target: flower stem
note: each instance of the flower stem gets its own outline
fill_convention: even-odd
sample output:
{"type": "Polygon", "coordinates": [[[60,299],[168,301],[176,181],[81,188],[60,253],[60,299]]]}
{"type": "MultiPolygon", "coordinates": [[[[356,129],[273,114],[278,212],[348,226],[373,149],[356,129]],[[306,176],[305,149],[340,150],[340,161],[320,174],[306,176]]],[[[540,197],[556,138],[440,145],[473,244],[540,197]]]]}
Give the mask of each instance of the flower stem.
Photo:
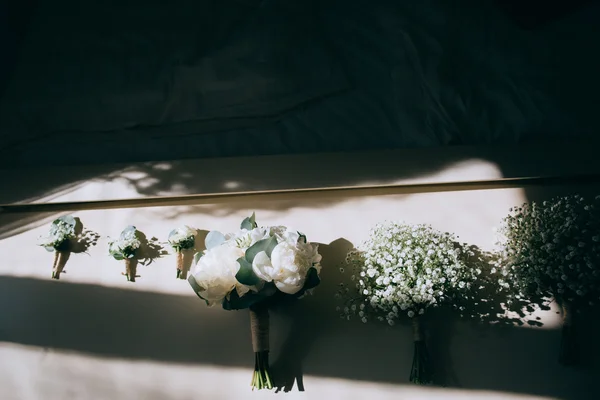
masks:
{"type": "Polygon", "coordinates": [[[256,379],[253,380],[253,388],[262,389],[272,389],[273,386],[269,371],[269,362],[268,358],[269,348],[269,312],[267,306],[256,305],[250,308],[250,318],[253,348],[255,355],[255,373],[256,379]]]}
{"type": "Polygon", "coordinates": [[[55,257],[53,267],[52,275],[52,279],[56,279],[56,280],[60,279],[60,275],[63,271],[70,256],[70,252],[62,250],[55,250],[55,257]]]}
{"type": "Polygon", "coordinates": [[[269,390],[273,388],[273,385],[269,370],[268,363],[268,354],[267,350],[262,352],[255,352],[255,367],[252,381],[251,385],[254,391],[255,388],[259,390],[263,389],[267,389],[269,390]]]}
{"type": "Polygon", "coordinates": [[[424,336],[421,329],[421,322],[418,317],[412,319],[413,327],[414,351],[412,369],[411,367],[410,381],[416,384],[425,385],[433,382],[433,374],[424,336]]]}
{"type": "Polygon", "coordinates": [[[137,265],[138,261],[136,259],[132,258],[129,258],[125,259],[126,272],[125,274],[129,282],[135,282],[136,275],[137,269],[137,265]]]}
{"type": "Polygon", "coordinates": [[[560,305],[561,305],[563,321],[559,357],[559,363],[566,366],[576,365],[578,360],[577,361],[578,352],[576,335],[575,331],[575,327],[573,323],[573,312],[571,303],[566,300],[562,300],[560,305]]]}

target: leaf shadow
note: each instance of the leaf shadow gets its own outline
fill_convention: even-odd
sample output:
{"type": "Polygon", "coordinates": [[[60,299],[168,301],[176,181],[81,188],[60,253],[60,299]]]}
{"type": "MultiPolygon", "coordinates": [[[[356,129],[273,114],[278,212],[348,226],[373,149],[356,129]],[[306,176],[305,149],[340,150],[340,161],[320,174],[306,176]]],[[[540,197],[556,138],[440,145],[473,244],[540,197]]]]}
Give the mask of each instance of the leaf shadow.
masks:
{"type": "Polygon", "coordinates": [[[469,268],[479,268],[482,272],[473,286],[470,295],[457,300],[454,305],[459,317],[478,325],[488,327],[492,325],[510,327],[528,325],[534,327],[543,327],[540,317],[535,314],[539,311],[550,311],[550,299],[540,296],[532,295],[525,297],[516,296],[513,288],[503,288],[497,283],[500,276],[496,266],[500,260],[496,252],[483,250],[471,244],[468,248],[470,255],[466,261],[469,268]]]}
{"type": "Polygon", "coordinates": [[[467,245],[465,262],[471,269],[480,269],[481,273],[468,294],[460,298],[453,299],[452,303],[428,311],[426,317],[428,346],[434,363],[434,384],[438,386],[463,387],[455,371],[451,353],[454,335],[458,321],[463,321],[474,327],[483,335],[494,328],[494,332],[507,333],[509,328],[527,325],[534,327],[542,327],[541,317],[535,314],[539,311],[546,311],[550,309],[548,299],[538,296],[516,297],[512,291],[501,287],[498,283],[499,276],[495,267],[500,259],[496,252],[483,250],[474,245],[467,245]]]}
{"type": "Polygon", "coordinates": [[[94,231],[85,228],[80,218],[75,216],[76,225],[75,226],[75,237],[69,244],[70,251],[77,254],[80,253],[87,253],[90,247],[96,246],[101,236],[100,234],[94,231]]]}
{"type": "Polygon", "coordinates": [[[140,241],[140,247],[136,253],[135,258],[141,265],[147,266],[153,263],[156,259],[160,258],[169,254],[168,252],[158,238],[154,237],[149,238],[142,232],[138,230],[137,237],[140,241]]]}

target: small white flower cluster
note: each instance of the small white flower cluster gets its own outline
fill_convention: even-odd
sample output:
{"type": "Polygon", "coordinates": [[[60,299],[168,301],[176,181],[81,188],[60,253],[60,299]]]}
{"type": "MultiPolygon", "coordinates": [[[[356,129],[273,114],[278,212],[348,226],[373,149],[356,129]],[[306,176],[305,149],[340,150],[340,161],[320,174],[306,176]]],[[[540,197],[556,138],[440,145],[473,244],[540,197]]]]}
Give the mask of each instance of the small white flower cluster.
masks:
{"type": "Polygon", "coordinates": [[[349,319],[351,314],[357,314],[364,323],[374,317],[381,321],[387,321],[391,326],[403,313],[411,318],[424,313],[428,307],[433,307],[469,291],[481,272],[479,268],[471,269],[465,263],[464,247],[458,243],[452,234],[439,232],[427,224],[411,225],[394,221],[376,225],[367,241],[347,255],[346,262],[353,267],[352,279],[358,292],[356,297],[350,297],[351,290],[343,284],[336,297],[345,299],[345,306],[339,308],[343,316],[349,319]]]}
{"type": "Polygon", "coordinates": [[[56,219],[51,225],[49,233],[45,236],[40,237],[37,244],[45,248],[49,251],[53,251],[65,245],[69,239],[73,239],[75,236],[75,224],[74,219],[71,223],[68,219],[56,219]]]}
{"type": "Polygon", "coordinates": [[[168,239],[169,244],[178,252],[182,250],[188,249],[192,249],[195,244],[195,235],[197,234],[197,230],[186,225],[173,230],[170,233],[168,239]]]}
{"type": "Polygon", "coordinates": [[[210,305],[221,303],[226,299],[229,301],[234,290],[241,299],[250,292],[262,294],[266,284],[271,285],[279,291],[287,294],[294,295],[305,289],[310,269],[314,269],[318,277],[321,267],[321,256],[318,252],[318,245],[307,242],[306,237],[283,226],[274,227],[256,227],[252,229],[243,228],[235,233],[221,235],[221,241],[207,249],[191,272],[192,277],[199,286],[198,295],[210,305]]]}
{"type": "Polygon", "coordinates": [[[498,264],[500,276],[499,283],[501,288],[516,292],[517,297],[535,294],[573,301],[583,300],[592,304],[599,299],[600,291],[600,196],[590,200],[583,199],[579,194],[551,199],[541,203],[531,202],[510,210],[510,214],[503,220],[503,224],[499,232],[499,241],[501,258],[498,264]]]}
{"type": "Polygon", "coordinates": [[[115,259],[120,260],[127,258],[132,258],[140,247],[141,243],[137,235],[138,231],[134,226],[129,226],[120,234],[119,238],[115,240],[109,241],[109,254],[115,258],[115,259]]]}

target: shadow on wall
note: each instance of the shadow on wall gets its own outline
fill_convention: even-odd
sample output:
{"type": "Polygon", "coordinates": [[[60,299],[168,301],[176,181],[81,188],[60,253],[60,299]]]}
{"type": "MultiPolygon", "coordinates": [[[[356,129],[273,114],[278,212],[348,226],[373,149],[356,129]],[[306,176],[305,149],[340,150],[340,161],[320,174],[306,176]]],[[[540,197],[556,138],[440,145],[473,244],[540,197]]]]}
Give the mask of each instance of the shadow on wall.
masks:
{"type": "MultiPolygon", "coordinates": [[[[100,166],[51,170],[45,174],[34,174],[29,170],[0,171],[0,177],[11,190],[1,195],[4,202],[48,202],[77,190],[84,185],[96,183],[103,185],[117,184],[117,190],[122,191],[124,186],[141,197],[248,191],[353,185],[360,184],[385,184],[395,180],[434,175],[461,161],[446,157],[432,157],[428,163],[398,164],[397,155],[391,153],[359,155],[370,168],[359,167],[353,158],[341,153],[323,156],[319,154],[303,156],[297,160],[292,156],[276,156],[253,158],[236,158],[227,163],[222,160],[211,160],[198,164],[193,161],[176,161],[115,166],[100,166]]],[[[0,212],[0,240],[40,226],[59,215],[55,213],[30,213],[8,214],[0,212]]],[[[203,212],[225,216],[237,210],[234,202],[247,201],[233,198],[216,205],[208,205],[201,208],[186,206],[168,208],[173,212],[165,213],[160,218],[174,219],[181,215],[203,212]]],[[[298,200],[291,196],[287,201],[267,201],[263,204],[283,210],[298,206],[298,200]]],[[[346,200],[340,196],[329,196],[318,202],[311,202],[313,207],[326,207],[346,200]]],[[[97,200],[98,192],[93,190],[84,200],[97,200]]],[[[123,193],[116,192],[115,197],[123,198],[123,193]]],[[[441,155],[448,151],[443,149],[441,155]]]]}
{"type": "MultiPolygon", "coordinates": [[[[348,157],[346,153],[318,154],[298,156],[276,156],[205,160],[199,163],[195,160],[169,161],[128,165],[111,165],[75,168],[57,168],[38,175],[28,170],[0,171],[2,178],[11,190],[1,196],[5,203],[52,201],[54,197],[63,196],[90,182],[109,183],[120,181],[125,183],[143,197],[149,196],[250,191],[287,188],[322,187],[333,185],[382,184],[394,180],[430,175],[443,171],[449,166],[462,161],[443,157],[433,157],[426,163],[412,163],[408,169],[402,162],[402,168],[398,167],[399,162],[397,153],[356,153],[368,168],[357,166],[355,157],[348,157]],[[374,178],[373,169],[378,173],[374,178]],[[340,170],[347,172],[340,175],[340,170]]],[[[472,158],[470,154],[465,157],[467,161],[472,158]]],[[[116,193],[117,198],[123,194],[116,193]]],[[[447,148],[440,153],[448,152],[447,148]]]]}
{"type": "MultiPolygon", "coordinates": [[[[193,295],[182,296],[134,291],[91,285],[75,284],[0,276],[0,341],[124,358],[198,364],[253,367],[248,312],[226,312],[218,308],[208,308],[193,295]]],[[[273,373],[280,388],[288,391],[295,382],[301,387],[303,374],[354,380],[407,384],[413,348],[408,322],[394,327],[340,320],[333,301],[340,279],[338,269],[346,252],[353,245],[342,238],[320,248],[326,262],[322,271],[322,284],[313,294],[298,302],[282,304],[271,311],[271,340],[273,373]]],[[[575,400],[598,398],[600,391],[591,377],[598,368],[597,360],[588,367],[590,374],[563,368],[555,360],[561,333],[555,330],[520,328],[499,324],[489,326],[462,322],[445,309],[430,314],[429,323],[431,353],[443,373],[443,386],[535,394],[575,400]]],[[[600,357],[600,349],[595,339],[600,331],[595,321],[585,328],[583,342],[588,344],[588,357],[600,357]]]]}
{"type": "MultiPolygon", "coordinates": [[[[600,172],[593,146],[586,142],[546,142],[516,148],[452,147],[398,152],[394,151],[348,154],[343,153],[204,160],[187,160],[129,165],[96,166],[92,167],[53,169],[41,174],[26,170],[0,171],[0,177],[11,190],[2,193],[0,197],[3,202],[49,202],[75,191],[74,200],[89,200],[215,193],[362,185],[381,185],[402,182],[414,182],[449,181],[471,177],[510,178],[528,176],[546,176],[600,172]]],[[[12,214],[4,213],[0,212],[0,240],[39,226],[58,215],[53,213],[37,214],[28,213],[12,214]]],[[[224,216],[238,210],[243,199],[230,198],[216,204],[199,207],[190,207],[193,202],[170,208],[161,218],[172,219],[192,213],[207,213],[224,216]]],[[[299,201],[297,195],[273,201],[266,197],[264,204],[268,208],[284,211],[297,206],[299,201]]],[[[547,193],[565,193],[575,189],[563,186],[554,188],[524,188],[527,199],[545,197],[547,193]]],[[[328,207],[346,201],[352,194],[337,195],[328,192],[327,198],[311,202],[311,207],[328,207]]]]}

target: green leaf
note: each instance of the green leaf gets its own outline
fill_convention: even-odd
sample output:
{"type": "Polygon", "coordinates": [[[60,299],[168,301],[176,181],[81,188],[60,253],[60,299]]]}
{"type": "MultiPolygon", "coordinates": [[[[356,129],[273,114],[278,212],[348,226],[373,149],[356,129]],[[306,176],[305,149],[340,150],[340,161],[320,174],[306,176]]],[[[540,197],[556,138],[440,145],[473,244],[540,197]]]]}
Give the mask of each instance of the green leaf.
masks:
{"type": "Polygon", "coordinates": [[[321,281],[315,268],[311,267],[308,272],[306,278],[305,283],[302,289],[293,295],[294,298],[299,298],[303,296],[307,291],[314,288],[319,285],[321,281]]]}
{"type": "Polygon", "coordinates": [[[242,222],[240,226],[241,229],[251,230],[253,229],[253,225],[252,224],[249,220],[249,218],[245,218],[242,222]]]}
{"type": "Polygon", "coordinates": [[[60,251],[64,251],[68,250],[69,246],[69,240],[63,240],[63,241],[59,243],[55,243],[54,247],[55,249],[60,251]]]}
{"type": "Polygon", "coordinates": [[[282,292],[278,290],[273,282],[267,282],[259,292],[259,294],[263,297],[270,297],[282,292]]]}
{"type": "Polygon", "coordinates": [[[257,225],[255,219],[255,214],[253,211],[253,214],[249,217],[245,218],[242,222],[240,228],[243,229],[251,230],[257,227],[257,225]]]}
{"type": "Polygon", "coordinates": [[[240,298],[235,289],[229,294],[229,299],[225,298],[222,305],[224,310],[236,310],[245,309],[267,298],[259,293],[248,292],[241,297],[240,298]]]}
{"type": "Polygon", "coordinates": [[[49,252],[54,252],[55,250],[55,248],[51,246],[47,246],[49,247],[43,247],[49,252]]]}
{"type": "Polygon", "coordinates": [[[123,255],[122,255],[119,253],[114,253],[116,254],[112,254],[112,255],[115,260],[119,260],[119,261],[124,259],[123,255]]]}
{"type": "Polygon", "coordinates": [[[218,246],[225,242],[226,238],[223,234],[217,231],[210,231],[207,235],[205,239],[205,246],[207,250],[211,250],[210,249],[218,246]]]}
{"type": "Polygon", "coordinates": [[[237,260],[240,265],[240,268],[235,277],[236,277],[237,281],[244,285],[251,286],[258,284],[260,280],[253,271],[252,264],[248,262],[245,258],[242,257],[237,260]]]}
{"type": "Polygon", "coordinates": [[[274,237],[269,237],[271,238],[263,239],[258,241],[246,250],[245,257],[248,262],[252,264],[254,257],[260,252],[264,250],[269,258],[273,250],[277,245],[277,239],[274,237]]]}
{"type": "Polygon", "coordinates": [[[192,288],[199,298],[206,301],[199,293],[199,292],[203,290],[202,288],[197,282],[193,275],[190,275],[188,278],[188,282],[192,288]]]}
{"type": "Polygon", "coordinates": [[[317,271],[318,270],[313,267],[311,267],[308,272],[307,275],[304,287],[303,288],[304,290],[308,290],[313,288],[319,285],[321,281],[317,271]]]}
{"type": "Polygon", "coordinates": [[[305,242],[303,243],[308,243],[307,240],[307,236],[300,232],[296,232],[299,234],[299,240],[301,239],[305,242]]]}
{"type": "Polygon", "coordinates": [[[195,244],[195,238],[192,236],[185,239],[180,243],[180,247],[179,251],[186,249],[190,249],[194,248],[195,244]]]}

